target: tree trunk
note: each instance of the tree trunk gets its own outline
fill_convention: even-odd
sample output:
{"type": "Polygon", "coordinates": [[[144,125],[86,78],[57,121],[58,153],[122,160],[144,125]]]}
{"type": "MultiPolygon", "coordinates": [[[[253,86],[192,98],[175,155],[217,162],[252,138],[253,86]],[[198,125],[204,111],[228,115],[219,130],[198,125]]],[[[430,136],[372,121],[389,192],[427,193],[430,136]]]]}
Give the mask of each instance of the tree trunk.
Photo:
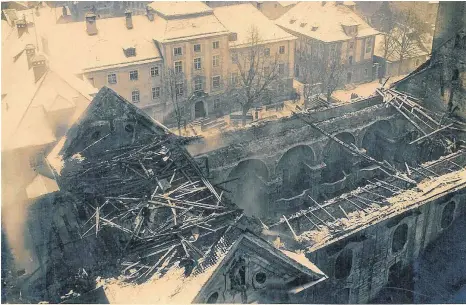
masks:
{"type": "Polygon", "coordinates": [[[249,109],[248,107],[244,106],[242,108],[242,126],[245,126],[246,124],[246,116],[249,109]]]}
{"type": "Polygon", "coordinates": [[[327,102],[330,103],[331,103],[331,99],[332,91],[333,90],[327,89],[327,95],[326,93],[327,102]]]}
{"type": "Polygon", "coordinates": [[[181,119],[179,118],[178,117],[177,121],[178,133],[180,137],[181,135],[181,119]]]}

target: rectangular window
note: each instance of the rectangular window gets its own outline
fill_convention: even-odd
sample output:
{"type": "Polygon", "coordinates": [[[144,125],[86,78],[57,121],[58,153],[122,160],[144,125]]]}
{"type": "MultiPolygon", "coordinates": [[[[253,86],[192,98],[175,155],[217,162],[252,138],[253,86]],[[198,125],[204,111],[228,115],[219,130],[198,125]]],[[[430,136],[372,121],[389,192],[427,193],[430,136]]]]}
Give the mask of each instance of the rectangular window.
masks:
{"type": "Polygon", "coordinates": [[[193,46],[194,52],[201,52],[201,45],[200,44],[196,44],[193,46]]]}
{"type": "Polygon", "coordinates": [[[279,64],[278,69],[279,67],[279,74],[282,75],[285,73],[285,65],[283,64],[279,64]]]}
{"type": "Polygon", "coordinates": [[[238,84],[238,74],[236,71],[235,73],[231,73],[231,85],[235,86],[236,85],[238,84]]]}
{"type": "Polygon", "coordinates": [[[219,47],[219,41],[214,41],[212,45],[213,50],[214,49],[218,49],[219,47]]]}
{"type": "Polygon", "coordinates": [[[181,56],[182,54],[182,49],[181,47],[177,47],[173,49],[174,51],[174,56],[181,56]]]}
{"type": "Polygon", "coordinates": [[[160,87],[153,87],[152,90],[152,99],[155,99],[160,97],[160,87]]]}
{"type": "Polygon", "coordinates": [[[115,73],[110,73],[112,74],[108,74],[108,84],[116,84],[117,82],[117,78],[115,73]]]}
{"type": "Polygon", "coordinates": [[[212,78],[212,87],[215,88],[219,88],[220,86],[220,76],[215,76],[213,77],[212,78]]]}
{"type": "Polygon", "coordinates": [[[196,78],[194,82],[194,91],[202,91],[203,89],[203,82],[201,78],[196,78]]]}
{"type": "Polygon", "coordinates": [[[350,55],[348,59],[348,63],[350,66],[353,62],[353,57],[351,56],[350,55]]]}
{"type": "Polygon", "coordinates": [[[220,99],[214,99],[214,109],[216,109],[220,108],[220,99]]]}
{"type": "Polygon", "coordinates": [[[181,73],[183,72],[182,65],[182,61],[176,61],[174,64],[175,73],[181,73]]]}
{"type": "Polygon", "coordinates": [[[201,70],[201,58],[195,58],[194,61],[194,66],[195,70],[201,70]]]}
{"type": "Polygon", "coordinates": [[[184,92],[183,88],[183,84],[176,84],[175,87],[176,95],[179,96],[183,96],[184,92]]]}
{"type": "Polygon", "coordinates": [[[212,58],[212,63],[213,67],[218,67],[219,65],[219,55],[214,55],[212,58]]]}
{"type": "Polygon", "coordinates": [[[150,71],[151,77],[154,77],[159,76],[159,67],[158,67],[154,66],[156,67],[151,67],[150,71]]]}
{"type": "Polygon", "coordinates": [[[285,52],[285,46],[280,46],[279,48],[279,52],[280,54],[284,54],[285,52]]]}
{"type": "Polygon", "coordinates": [[[353,49],[354,47],[354,42],[349,42],[349,49],[353,49]]]}
{"type": "Polygon", "coordinates": [[[131,81],[135,81],[138,80],[138,70],[133,70],[135,71],[130,71],[129,73],[129,77],[131,81]]]}
{"type": "Polygon", "coordinates": [[[265,48],[264,51],[264,55],[266,56],[270,56],[270,48],[265,48]]]}
{"type": "Polygon", "coordinates": [[[140,100],[140,95],[139,90],[133,90],[132,93],[131,98],[133,103],[138,103],[140,100]]]}

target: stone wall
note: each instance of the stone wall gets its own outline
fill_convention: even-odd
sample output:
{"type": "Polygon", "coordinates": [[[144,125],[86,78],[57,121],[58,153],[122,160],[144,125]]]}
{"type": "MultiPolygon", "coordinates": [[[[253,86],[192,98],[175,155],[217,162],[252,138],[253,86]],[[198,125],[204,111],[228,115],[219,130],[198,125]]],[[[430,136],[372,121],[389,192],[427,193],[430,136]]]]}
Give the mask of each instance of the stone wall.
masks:
{"type": "Polygon", "coordinates": [[[432,201],[414,210],[407,211],[399,216],[380,222],[338,242],[327,245],[313,252],[307,254],[307,257],[329,276],[329,279],[308,290],[300,296],[303,302],[310,303],[367,303],[374,299],[384,286],[391,283],[398,267],[405,272],[411,264],[430,243],[440,237],[449,227],[453,221],[461,221],[466,211],[466,193],[463,189],[455,194],[448,194],[432,201]],[[452,218],[448,217],[449,211],[453,211],[452,218]],[[345,256],[350,259],[345,260],[345,256]]]}

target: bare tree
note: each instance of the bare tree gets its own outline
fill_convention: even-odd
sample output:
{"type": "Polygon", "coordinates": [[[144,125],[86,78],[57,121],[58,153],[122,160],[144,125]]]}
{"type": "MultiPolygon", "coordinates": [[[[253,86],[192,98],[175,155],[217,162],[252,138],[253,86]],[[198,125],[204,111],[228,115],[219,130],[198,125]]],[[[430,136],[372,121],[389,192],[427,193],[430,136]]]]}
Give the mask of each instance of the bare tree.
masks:
{"type": "Polygon", "coordinates": [[[303,97],[308,104],[314,96],[324,92],[328,103],[330,102],[331,96],[341,83],[341,78],[344,70],[345,70],[340,57],[336,49],[326,50],[324,45],[320,43],[315,43],[311,45],[308,45],[298,52],[299,70],[299,78],[304,83],[303,92],[303,97]]]}
{"type": "Polygon", "coordinates": [[[379,28],[383,33],[383,39],[381,43],[381,47],[385,58],[393,57],[399,60],[398,74],[401,74],[403,61],[407,58],[416,55],[418,48],[424,48],[422,44],[429,29],[427,25],[418,18],[414,10],[415,9],[392,9],[388,3],[384,2],[380,9],[379,14],[381,17],[379,28]]]}
{"type": "Polygon", "coordinates": [[[265,99],[270,98],[270,93],[279,82],[281,77],[281,74],[285,72],[285,65],[279,63],[279,58],[278,54],[271,54],[269,48],[265,45],[261,39],[257,28],[252,27],[246,45],[233,49],[232,54],[237,71],[237,76],[234,81],[230,81],[230,88],[227,90],[234,101],[240,105],[242,113],[242,124],[245,125],[246,121],[246,115],[251,108],[262,103],[265,99]]]}
{"type": "Polygon", "coordinates": [[[162,79],[162,96],[164,100],[170,104],[169,113],[173,114],[176,120],[179,135],[181,135],[181,128],[182,124],[185,119],[185,111],[183,106],[183,102],[185,102],[185,78],[183,73],[174,70],[174,69],[167,67],[164,71],[162,79]]]}

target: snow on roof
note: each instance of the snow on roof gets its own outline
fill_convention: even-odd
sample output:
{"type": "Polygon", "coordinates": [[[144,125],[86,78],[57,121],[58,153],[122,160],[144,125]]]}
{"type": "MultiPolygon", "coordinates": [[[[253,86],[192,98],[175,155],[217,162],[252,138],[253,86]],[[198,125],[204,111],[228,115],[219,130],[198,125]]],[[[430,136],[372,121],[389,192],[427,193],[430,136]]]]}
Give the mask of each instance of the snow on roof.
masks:
{"type": "MultiPolygon", "coordinates": [[[[410,46],[404,52],[404,58],[415,58],[415,57],[428,55],[429,53],[423,44],[419,41],[412,41],[410,46]]],[[[375,46],[374,55],[383,58],[385,54],[384,39],[384,34],[380,34],[376,36],[375,42],[375,46]]],[[[400,55],[400,50],[393,46],[388,52],[386,60],[391,62],[395,62],[399,61],[400,55]]]]}
{"type": "Polygon", "coordinates": [[[276,24],[281,27],[308,37],[316,39],[324,42],[343,41],[352,38],[346,34],[342,25],[358,25],[357,37],[363,37],[377,34],[378,32],[372,28],[360,17],[353,11],[344,5],[338,5],[333,2],[325,2],[325,6],[320,2],[300,2],[281,17],[276,20],[276,24]]]}
{"type": "Polygon", "coordinates": [[[387,199],[388,205],[380,207],[372,207],[362,211],[358,210],[354,212],[348,213],[348,218],[344,218],[338,219],[334,222],[335,226],[339,227],[338,234],[334,236],[332,232],[326,227],[321,227],[322,230],[314,229],[303,233],[298,237],[302,240],[311,240],[314,242],[308,250],[314,251],[332,242],[339,240],[366,228],[367,227],[396,216],[402,213],[420,206],[428,202],[439,198],[447,193],[451,193],[457,190],[462,189],[466,186],[466,169],[463,169],[442,175],[433,179],[426,179],[417,185],[417,187],[407,190],[387,199]]]}
{"type": "Polygon", "coordinates": [[[237,41],[230,42],[231,47],[239,47],[250,42],[251,32],[252,28],[257,28],[260,39],[264,43],[288,40],[293,40],[295,37],[281,29],[272,22],[251,4],[247,3],[248,4],[243,4],[214,8],[214,14],[227,29],[231,32],[237,33],[237,41]]]}
{"type": "Polygon", "coordinates": [[[198,1],[190,1],[186,2],[182,1],[154,1],[148,5],[158,13],[164,17],[178,17],[190,15],[203,14],[211,14],[213,10],[208,6],[202,2],[198,1]]]}
{"type": "Polygon", "coordinates": [[[278,2],[282,7],[286,7],[297,4],[299,2],[297,1],[278,1],[278,2]]]}
{"type": "Polygon", "coordinates": [[[161,55],[152,38],[157,36],[157,32],[161,33],[165,27],[164,21],[159,18],[151,22],[144,16],[139,15],[132,17],[133,21],[133,29],[126,29],[125,17],[100,19],[96,21],[96,26],[98,30],[97,35],[88,35],[86,29],[85,21],[54,25],[47,32],[48,48],[50,51],[50,57],[52,62],[59,66],[67,67],[68,70],[79,73],[83,70],[98,67],[106,67],[110,68],[112,65],[124,63],[136,63],[145,60],[151,59],[155,61],[161,60],[161,55]],[[133,46],[136,49],[135,56],[127,57],[122,49],[133,46]]]}
{"type": "Polygon", "coordinates": [[[168,20],[166,22],[166,26],[165,31],[162,42],[167,42],[175,40],[180,40],[188,38],[201,37],[205,37],[213,35],[226,35],[228,32],[227,28],[213,15],[209,15],[205,16],[201,16],[188,18],[168,20]]]}
{"type": "Polygon", "coordinates": [[[59,188],[55,180],[49,178],[42,175],[38,174],[33,180],[26,188],[26,192],[29,199],[33,199],[59,190],[59,188]]]}

